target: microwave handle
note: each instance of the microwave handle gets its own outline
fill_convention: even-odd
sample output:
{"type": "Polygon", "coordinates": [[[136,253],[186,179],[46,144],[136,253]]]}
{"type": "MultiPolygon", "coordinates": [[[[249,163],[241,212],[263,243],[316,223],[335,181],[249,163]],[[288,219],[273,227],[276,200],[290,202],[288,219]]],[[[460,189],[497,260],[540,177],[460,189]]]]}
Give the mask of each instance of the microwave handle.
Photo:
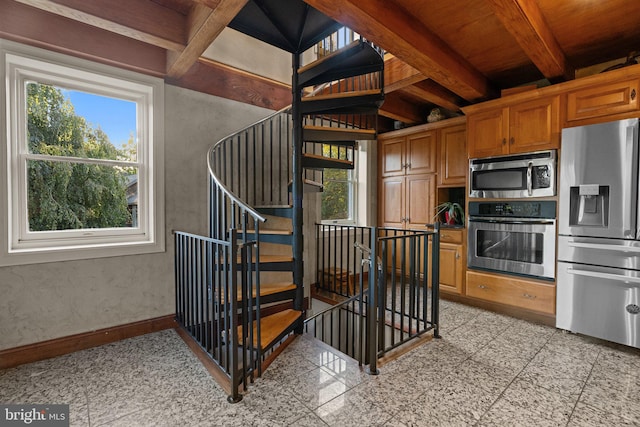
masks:
{"type": "Polygon", "coordinates": [[[502,224],[535,225],[555,225],[555,220],[551,219],[531,219],[521,218],[517,220],[504,218],[488,217],[469,217],[469,222],[486,223],[502,224]]]}
{"type": "Polygon", "coordinates": [[[530,161],[528,164],[527,173],[527,187],[528,195],[532,197],[532,174],[533,162],[530,161]]]}

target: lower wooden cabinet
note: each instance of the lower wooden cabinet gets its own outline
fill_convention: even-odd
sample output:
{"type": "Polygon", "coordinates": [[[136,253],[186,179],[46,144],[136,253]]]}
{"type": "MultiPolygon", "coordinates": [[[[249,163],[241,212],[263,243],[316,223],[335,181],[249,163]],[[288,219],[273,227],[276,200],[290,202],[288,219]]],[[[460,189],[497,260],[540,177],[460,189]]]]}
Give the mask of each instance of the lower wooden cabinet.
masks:
{"type": "Polygon", "coordinates": [[[523,279],[511,276],[506,276],[474,271],[467,271],[466,276],[466,295],[472,297],[548,314],[555,314],[555,285],[539,281],[523,279]]]}
{"type": "MultiPolygon", "coordinates": [[[[451,293],[461,295],[464,293],[464,274],[466,246],[463,242],[465,232],[461,229],[449,229],[445,228],[440,230],[440,243],[439,262],[440,266],[439,275],[440,291],[447,293],[451,293]]],[[[429,243],[429,271],[431,271],[431,243],[429,243]]],[[[431,276],[428,280],[429,286],[431,283],[431,276]]]]}
{"type": "Polygon", "coordinates": [[[458,294],[462,294],[463,290],[463,246],[459,244],[441,243],[440,246],[440,268],[439,272],[440,280],[440,290],[443,291],[458,294]]]}

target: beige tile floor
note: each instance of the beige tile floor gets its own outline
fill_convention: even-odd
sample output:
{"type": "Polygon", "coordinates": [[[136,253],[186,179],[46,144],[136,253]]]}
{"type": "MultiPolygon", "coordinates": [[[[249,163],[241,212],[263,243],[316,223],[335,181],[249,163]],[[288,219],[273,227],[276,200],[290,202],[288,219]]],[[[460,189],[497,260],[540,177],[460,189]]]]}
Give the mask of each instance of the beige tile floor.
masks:
{"type": "Polygon", "coordinates": [[[429,341],[383,366],[379,376],[369,376],[353,361],[306,336],[299,337],[278,358],[236,405],[227,403],[225,394],[173,330],[151,334],[0,372],[0,403],[69,403],[71,410],[71,424],[75,426],[356,426],[621,426],[640,425],[640,351],[571,334],[463,305],[442,301],[442,339],[429,341]]]}

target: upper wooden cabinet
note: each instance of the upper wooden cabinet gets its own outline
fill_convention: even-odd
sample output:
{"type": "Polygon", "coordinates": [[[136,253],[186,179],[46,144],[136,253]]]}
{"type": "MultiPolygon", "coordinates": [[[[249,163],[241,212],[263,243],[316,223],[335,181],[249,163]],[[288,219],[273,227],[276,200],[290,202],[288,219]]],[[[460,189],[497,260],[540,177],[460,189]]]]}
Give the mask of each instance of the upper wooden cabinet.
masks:
{"type": "Polygon", "coordinates": [[[381,166],[380,170],[383,177],[415,174],[432,173],[436,172],[436,131],[422,131],[417,133],[387,138],[381,135],[379,148],[381,161],[381,166]]]}
{"type": "Polygon", "coordinates": [[[603,84],[577,90],[567,93],[566,104],[566,119],[568,123],[581,120],[610,116],[616,114],[637,111],[639,106],[638,99],[638,79],[632,79],[619,82],[603,84]]]}
{"type": "Polygon", "coordinates": [[[559,148],[560,119],[559,96],[553,96],[472,113],[468,117],[469,157],[475,158],[559,148]]]}
{"type": "Polygon", "coordinates": [[[468,162],[466,144],[466,126],[465,124],[439,129],[439,156],[440,160],[438,172],[438,186],[464,186],[466,182],[466,173],[468,166],[468,162]]]}

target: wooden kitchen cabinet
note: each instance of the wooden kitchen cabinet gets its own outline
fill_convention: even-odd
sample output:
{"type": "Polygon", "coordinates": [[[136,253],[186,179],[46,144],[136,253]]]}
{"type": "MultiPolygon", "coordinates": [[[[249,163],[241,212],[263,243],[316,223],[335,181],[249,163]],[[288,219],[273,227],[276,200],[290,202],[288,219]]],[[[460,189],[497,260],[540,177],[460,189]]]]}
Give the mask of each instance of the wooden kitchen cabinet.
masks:
{"type": "Polygon", "coordinates": [[[381,162],[380,165],[381,176],[385,177],[392,176],[408,175],[430,173],[436,173],[436,154],[437,144],[435,131],[422,131],[422,132],[389,138],[381,137],[379,146],[381,162]]]}
{"type": "Polygon", "coordinates": [[[623,81],[592,86],[567,93],[566,104],[566,119],[568,123],[581,120],[610,116],[615,114],[631,112],[637,111],[639,106],[638,99],[638,79],[632,79],[623,81]]]}
{"type": "Polygon", "coordinates": [[[395,176],[383,178],[381,182],[380,197],[379,224],[385,227],[390,227],[410,229],[426,229],[426,224],[432,223],[435,206],[435,174],[421,174],[419,175],[395,176]]]}
{"type": "Polygon", "coordinates": [[[468,123],[469,157],[474,158],[535,151],[558,148],[560,139],[560,119],[559,96],[553,96],[477,112],[469,114],[468,123]]]}
{"type": "Polygon", "coordinates": [[[464,268],[465,264],[464,259],[466,245],[463,241],[464,234],[462,229],[453,229],[441,228],[440,233],[440,268],[439,272],[440,278],[440,290],[446,292],[458,294],[463,294],[464,276],[464,268]]]}
{"type": "Polygon", "coordinates": [[[511,276],[494,274],[468,270],[466,274],[466,294],[467,296],[547,314],[555,314],[555,285],[552,283],[523,279],[511,276]]]}
{"type": "Polygon", "coordinates": [[[468,163],[466,144],[466,124],[439,129],[439,158],[440,160],[438,172],[438,186],[465,186],[468,163]]]}

